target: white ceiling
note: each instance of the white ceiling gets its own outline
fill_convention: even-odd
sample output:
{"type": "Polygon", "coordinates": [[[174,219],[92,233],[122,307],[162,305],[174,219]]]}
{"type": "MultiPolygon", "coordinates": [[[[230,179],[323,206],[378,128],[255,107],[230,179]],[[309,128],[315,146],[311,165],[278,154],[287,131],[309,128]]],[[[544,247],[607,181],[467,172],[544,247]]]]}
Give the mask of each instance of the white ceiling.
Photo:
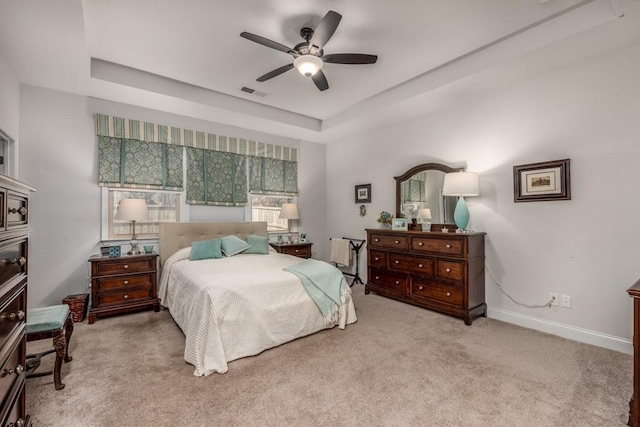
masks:
{"type": "Polygon", "coordinates": [[[299,0],[84,0],[30,1],[0,0],[0,52],[21,82],[131,104],[310,141],[329,142],[366,129],[438,109],[588,57],[640,42],[640,2],[628,0],[417,0],[383,1],[379,0],[321,1],[299,0]],[[321,93],[309,79],[292,70],[261,84],[255,78],[292,61],[289,55],[257,44],[238,36],[244,30],[292,47],[302,41],[298,33],[302,26],[315,26],[329,9],[344,15],[339,27],[325,47],[325,53],[366,53],[378,55],[378,63],[371,65],[324,64],[330,89],[321,93]],[[239,92],[243,85],[268,94],[264,98],[239,92]]]}

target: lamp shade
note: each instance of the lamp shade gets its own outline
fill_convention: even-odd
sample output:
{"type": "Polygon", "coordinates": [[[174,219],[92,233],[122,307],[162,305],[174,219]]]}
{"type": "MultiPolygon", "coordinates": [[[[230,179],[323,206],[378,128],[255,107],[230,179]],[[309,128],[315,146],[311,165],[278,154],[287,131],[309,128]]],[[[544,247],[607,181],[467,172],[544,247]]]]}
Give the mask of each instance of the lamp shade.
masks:
{"type": "Polygon", "coordinates": [[[294,65],[299,72],[303,75],[309,77],[315,75],[323,66],[323,61],[318,57],[314,55],[302,55],[294,59],[294,65]]]}
{"type": "Polygon", "coordinates": [[[479,182],[477,174],[469,172],[455,172],[453,173],[447,173],[444,178],[443,191],[443,195],[448,196],[479,196],[479,182]]]}
{"type": "Polygon", "coordinates": [[[299,219],[299,214],[297,204],[293,203],[284,203],[281,208],[279,218],[282,219],[299,219]]]}
{"type": "Polygon", "coordinates": [[[120,201],[117,213],[115,217],[116,220],[139,221],[148,219],[148,210],[147,205],[145,199],[124,199],[120,201]]]}
{"type": "Polygon", "coordinates": [[[420,209],[419,209],[417,217],[419,219],[432,219],[432,216],[429,208],[422,208],[420,209]]]}

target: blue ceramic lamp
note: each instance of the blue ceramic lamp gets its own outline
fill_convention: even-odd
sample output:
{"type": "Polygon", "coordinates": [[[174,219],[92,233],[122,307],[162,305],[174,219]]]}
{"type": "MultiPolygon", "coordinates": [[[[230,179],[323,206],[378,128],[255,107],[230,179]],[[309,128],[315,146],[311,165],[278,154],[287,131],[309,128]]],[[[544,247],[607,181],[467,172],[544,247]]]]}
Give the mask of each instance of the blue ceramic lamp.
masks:
{"type": "Polygon", "coordinates": [[[443,189],[443,195],[448,196],[458,196],[459,198],[454,211],[454,220],[459,232],[464,231],[469,223],[469,213],[464,196],[479,196],[479,182],[477,174],[469,172],[454,172],[445,175],[443,189]]]}

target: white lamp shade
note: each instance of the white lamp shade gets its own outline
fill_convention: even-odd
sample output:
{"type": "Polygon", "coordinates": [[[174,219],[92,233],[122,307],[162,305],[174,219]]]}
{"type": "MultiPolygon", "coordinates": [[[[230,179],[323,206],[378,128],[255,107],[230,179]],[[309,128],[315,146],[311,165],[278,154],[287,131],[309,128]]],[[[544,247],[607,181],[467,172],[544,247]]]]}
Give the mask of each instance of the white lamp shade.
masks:
{"type": "Polygon", "coordinates": [[[443,195],[448,196],[479,196],[479,182],[477,174],[469,172],[455,172],[446,174],[444,178],[443,191],[443,195]]]}
{"type": "Polygon", "coordinates": [[[284,203],[281,208],[279,218],[282,219],[299,219],[299,214],[297,204],[291,203],[284,203]]]}
{"type": "Polygon", "coordinates": [[[120,201],[117,213],[115,217],[116,220],[139,221],[148,219],[148,210],[146,202],[144,199],[124,199],[120,201]]]}
{"type": "Polygon", "coordinates": [[[432,216],[429,208],[422,208],[420,209],[419,209],[417,217],[419,219],[432,219],[432,216]]]}
{"type": "Polygon", "coordinates": [[[319,57],[312,55],[301,55],[294,60],[294,65],[299,72],[303,75],[309,77],[315,75],[323,66],[323,61],[319,57]]]}

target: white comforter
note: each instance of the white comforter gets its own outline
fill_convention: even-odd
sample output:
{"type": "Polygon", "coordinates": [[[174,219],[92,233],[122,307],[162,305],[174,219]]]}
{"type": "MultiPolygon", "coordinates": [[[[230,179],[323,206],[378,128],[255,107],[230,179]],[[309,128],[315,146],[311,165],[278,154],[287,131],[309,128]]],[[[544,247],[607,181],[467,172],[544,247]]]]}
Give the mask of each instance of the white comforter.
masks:
{"type": "Polygon", "coordinates": [[[345,304],[340,309],[337,322],[326,325],[322,315],[295,275],[282,269],[302,261],[296,257],[271,252],[267,255],[240,254],[229,258],[189,261],[190,247],[179,251],[167,260],[162,272],[159,292],[162,305],[168,307],[174,319],[186,336],[184,359],[195,366],[194,376],[208,375],[214,372],[225,373],[228,369],[227,362],[240,358],[258,354],[264,350],[336,325],[342,329],[357,320],[349,288],[345,304]]]}

